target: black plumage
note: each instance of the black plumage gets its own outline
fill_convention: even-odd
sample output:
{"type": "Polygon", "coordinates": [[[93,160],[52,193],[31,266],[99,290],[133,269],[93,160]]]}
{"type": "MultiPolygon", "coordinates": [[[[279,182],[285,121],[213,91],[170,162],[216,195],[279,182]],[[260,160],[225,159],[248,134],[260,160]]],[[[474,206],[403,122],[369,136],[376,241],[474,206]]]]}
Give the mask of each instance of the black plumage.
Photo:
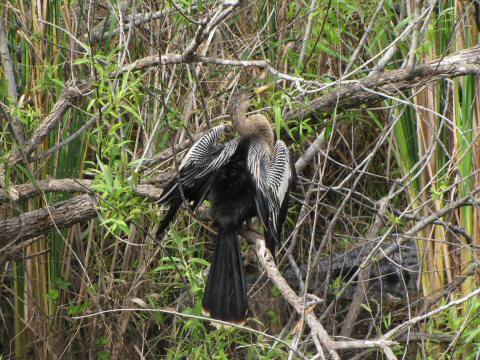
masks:
{"type": "Polygon", "coordinates": [[[216,126],[196,142],[189,151],[180,165],[178,177],[174,179],[165,187],[164,192],[158,202],[169,205],[169,210],[160,224],[157,236],[163,233],[175,215],[184,197],[195,210],[208,195],[211,202],[211,216],[218,230],[215,249],[203,300],[204,312],[214,318],[232,322],[242,322],[245,318],[248,305],[246,288],[239,244],[239,234],[244,223],[256,215],[260,218],[268,247],[273,255],[280,240],[282,227],[288,210],[288,196],[295,174],[286,145],[280,140],[273,144],[273,133],[267,119],[262,114],[245,118],[245,111],[248,104],[248,97],[241,93],[234,103],[232,114],[233,125],[241,137],[221,144],[219,140],[230,128],[225,125],[216,126]]]}

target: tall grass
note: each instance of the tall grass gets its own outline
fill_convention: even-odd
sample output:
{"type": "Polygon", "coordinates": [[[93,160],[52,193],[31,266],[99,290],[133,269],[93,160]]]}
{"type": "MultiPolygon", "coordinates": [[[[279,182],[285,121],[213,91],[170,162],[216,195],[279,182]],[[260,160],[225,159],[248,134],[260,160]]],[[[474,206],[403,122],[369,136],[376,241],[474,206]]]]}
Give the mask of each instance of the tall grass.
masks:
{"type": "MultiPolygon", "coordinates": [[[[447,80],[412,90],[412,104],[410,108],[399,110],[397,114],[400,118],[395,135],[399,161],[404,174],[410,174],[411,179],[416,176],[409,191],[412,211],[418,209],[426,216],[441,209],[455,198],[464,197],[478,186],[478,176],[474,175],[478,170],[478,147],[476,143],[479,111],[478,86],[478,79],[472,75],[451,81],[447,80]],[[420,172],[422,165],[426,169],[420,172]]],[[[478,209],[466,206],[438,220],[455,224],[464,229],[468,237],[458,235],[441,225],[431,225],[418,234],[417,245],[422,265],[421,288],[426,299],[438,299],[446,287],[461,276],[475,259],[475,253],[473,249],[478,238],[478,209]]],[[[417,50],[417,57],[420,61],[441,58],[450,53],[476,45],[478,30],[474,20],[473,7],[461,1],[445,1],[438,4],[424,33],[424,45],[417,50]]],[[[476,288],[478,282],[476,276],[470,276],[461,286],[461,294],[466,295],[476,288]]],[[[412,17],[414,2],[409,2],[408,13],[412,17]]],[[[440,354],[439,349],[435,345],[431,351],[436,356],[440,354]]],[[[442,329],[445,319],[441,319],[435,326],[442,329]]],[[[472,305],[466,303],[465,314],[472,305]]],[[[456,294],[450,294],[450,298],[456,298],[456,294]]]]}
{"type": "MultiPolygon", "coordinates": [[[[413,208],[421,208],[428,203],[433,203],[435,210],[439,210],[450,200],[458,196],[465,196],[476,187],[473,174],[476,170],[475,126],[478,109],[476,82],[474,77],[469,76],[464,78],[441,82],[412,91],[412,109],[398,111],[401,117],[396,130],[396,141],[398,145],[399,158],[404,174],[417,175],[410,193],[413,208]],[[425,165],[425,170],[418,174],[418,169],[425,165]]],[[[418,247],[423,260],[424,269],[422,278],[424,295],[430,296],[439,292],[472,261],[471,245],[462,238],[453,238],[446,228],[440,225],[432,225],[419,234],[418,247]],[[461,249],[461,257],[456,260],[456,248],[461,249]]],[[[449,53],[473,46],[476,42],[476,27],[470,12],[462,5],[456,2],[442,2],[439,8],[435,8],[435,13],[425,32],[425,45],[418,50],[418,59],[425,60],[441,58],[449,53]]],[[[449,222],[453,219],[475,240],[474,231],[478,231],[477,218],[473,207],[464,207],[454,216],[444,220],[449,222]]],[[[467,280],[464,291],[471,290],[472,283],[467,280]]],[[[412,16],[413,2],[408,10],[412,16]]],[[[423,208],[424,214],[428,214],[428,208],[423,208]]]]}

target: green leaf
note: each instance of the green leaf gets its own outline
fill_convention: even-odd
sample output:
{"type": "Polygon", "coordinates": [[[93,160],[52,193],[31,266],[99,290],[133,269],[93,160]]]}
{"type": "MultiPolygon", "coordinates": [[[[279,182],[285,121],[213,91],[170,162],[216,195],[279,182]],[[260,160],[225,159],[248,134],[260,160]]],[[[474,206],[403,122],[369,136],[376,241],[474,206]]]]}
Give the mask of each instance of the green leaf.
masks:
{"type": "Polygon", "coordinates": [[[202,265],[206,267],[209,266],[210,263],[207,261],[201,258],[192,258],[191,260],[190,258],[190,263],[194,264],[198,264],[202,265]]]}
{"type": "MultiPolygon", "coordinates": [[[[11,170],[11,166],[9,166],[8,161],[5,165],[5,188],[8,195],[10,192],[10,186],[11,170]]],[[[1,183],[0,186],[2,185],[1,183]]]]}
{"type": "Polygon", "coordinates": [[[55,278],[55,285],[57,285],[60,289],[64,289],[64,290],[68,289],[71,285],[72,284],[68,281],[67,281],[60,277],[56,277],[58,278],[55,278]]]}
{"type": "Polygon", "coordinates": [[[51,289],[51,291],[50,289],[46,295],[45,293],[45,297],[55,302],[58,300],[59,296],[59,291],[56,289],[51,289]]]}
{"type": "Polygon", "coordinates": [[[274,109],[275,128],[275,131],[277,139],[280,139],[280,132],[281,128],[283,125],[283,118],[282,118],[280,106],[275,106],[274,109]]]}
{"type": "Polygon", "coordinates": [[[100,167],[103,176],[103,180],[104,180],[107,187],[108,192],[112,193],[113,191],[113,177],[111,171],[109,167],[103,163],[97,155],[97,161],[100,167]]]}
{"type": "Polygon", "coordinates": [[[464,343],[468,344],[470,343],[479,336],[480,336],[480,327],[479,327],[475,329],[469,332],[468,331],[468,336],[465,340],[464,343]]]}

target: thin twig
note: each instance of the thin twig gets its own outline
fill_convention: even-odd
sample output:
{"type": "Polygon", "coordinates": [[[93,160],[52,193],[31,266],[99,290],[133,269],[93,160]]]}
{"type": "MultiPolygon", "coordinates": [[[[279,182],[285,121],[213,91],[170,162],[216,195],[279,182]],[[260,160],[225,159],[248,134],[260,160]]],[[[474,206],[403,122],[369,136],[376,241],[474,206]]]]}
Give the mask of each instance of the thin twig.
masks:
{"type": "MultiPolygon", "coordinates": [[[[129,312],[140,313],[140,312],[163,313],[190,319],[202,320],[214,323],[228,327],[231,327],[259,335],[272,340],[277,341],[283,344],[294,351],[297,355],[303,359],[307,358],[298,351],[294,349],[286,342],[272,335],[244,326],[212,318],[201,316],[183,313],[169,309],[157,308],[120,308],[118,309],[113,309],[103,310],[84,315],[71,317],[74,320],[80,320],[95,317],[100,315],[112,313],[129,312]]],[[[135,299],[129,299],[138,304],[142,304],[145,302],[135,299]]]]}
{"type": "Polygon", "coordinates": [[[378,17],[383,9],[384,4],[386,0],[381,0],[378,4],[375,12],[371,19],[369,24],[362,37],[359,43],[351,56],[349,61],[344,71],[345,74],[348,74],[351,68],[357,59],[359,52],[363,50],[364,46],[367,41],[371,31],[378,17]]]}

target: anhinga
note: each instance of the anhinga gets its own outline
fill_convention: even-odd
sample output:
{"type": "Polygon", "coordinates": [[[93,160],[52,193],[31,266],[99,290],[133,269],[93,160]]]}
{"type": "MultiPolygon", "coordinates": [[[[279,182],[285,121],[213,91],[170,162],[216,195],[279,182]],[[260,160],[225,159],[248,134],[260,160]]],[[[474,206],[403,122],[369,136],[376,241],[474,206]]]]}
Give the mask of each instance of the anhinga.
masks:
{"type": "Polygon", "coordinates": [[[218,143],[222,136],[230,128],[225,125],[216,126],[198,140],[188,152],[179,167],[178,177],[174,179],[166,186],[158,203],[169,204],[169,210],[160,224],[157,234],[162,233],[174,217],[184,198],[196,209],[209,194],[211,205],[211,216],[218,229],[215,250],[211,264],[202,305],[204,312],[214,318],[235,323],[242,323],[245,318],[248,304],[246,288],[239,244],[239,233],[243,224],[254,216],[258,216],[263,226],[267,245],[274,256],[276,245],[281,241],[281,230],[287,214],[289,192],[295,177],[295,170],[291,163],[288,148],[282,140],[274,141],[274,135],[270,124],[266,117],[259,114],[246,117],[245,113],[250,102],[249,97],[245,92],[240,92],[234,97],[231,114],[233,126],[240,136],[224,144],[218,143]]]}

